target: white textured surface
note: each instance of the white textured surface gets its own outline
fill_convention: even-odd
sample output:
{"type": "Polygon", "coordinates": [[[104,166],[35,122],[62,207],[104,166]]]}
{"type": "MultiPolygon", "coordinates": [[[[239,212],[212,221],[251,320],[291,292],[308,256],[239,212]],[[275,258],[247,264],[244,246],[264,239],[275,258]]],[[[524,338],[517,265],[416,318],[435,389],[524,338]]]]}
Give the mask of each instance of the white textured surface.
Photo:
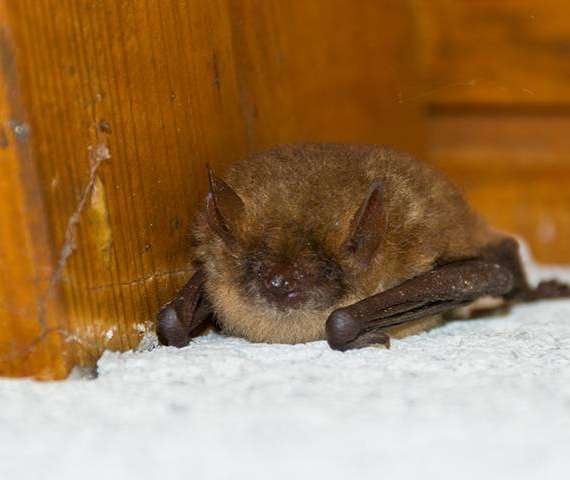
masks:
{"type": "MultiPolygon", "coordinates": [[[[366,349],[343,354],[329,350],[324,342],[296,346],[252,344],[242,340],[210,335],[183,349],[159,348],[152,351],[105,355],[100,361],[97,380],[72,380],[47,385],[28,381],[0,381],[0,479],[84,479],[91,478],[142,479],[169,478],[192,479],[406,478],[413,479],[534,479],[569,478],[570,466],[570,301],[558,301],[518,307],[506,317],[454,323],[428,334],[393,342],[392,350],[366,349]]],[[[570,280],[569,270],[558,270],[558,275],[570,280]]]]}

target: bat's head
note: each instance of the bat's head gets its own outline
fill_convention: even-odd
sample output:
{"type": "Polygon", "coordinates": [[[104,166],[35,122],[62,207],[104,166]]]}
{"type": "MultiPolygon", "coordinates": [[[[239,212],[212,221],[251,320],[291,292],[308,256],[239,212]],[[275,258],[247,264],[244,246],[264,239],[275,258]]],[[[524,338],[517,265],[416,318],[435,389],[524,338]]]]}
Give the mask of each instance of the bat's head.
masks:
{"type": "Polygon", "coordinates": [[[324,328],[327,317],[334,309],[352,302],[359,297],[358,280],[378,249],[382,231],[381,184],[373,183],[362,203],[356,203],[344,220],[339,213],[338,221],[332,222],[292,212],[284,203],[277,205],[272,202],[255,202],[249,197],[244,201],[236,191],[209,171],[210,190],[195,233],[197,238],[196,259],[206,273],[206,292],[222,327],[226,332],[256,341],[294,343],[325,338],[324,328]]]}

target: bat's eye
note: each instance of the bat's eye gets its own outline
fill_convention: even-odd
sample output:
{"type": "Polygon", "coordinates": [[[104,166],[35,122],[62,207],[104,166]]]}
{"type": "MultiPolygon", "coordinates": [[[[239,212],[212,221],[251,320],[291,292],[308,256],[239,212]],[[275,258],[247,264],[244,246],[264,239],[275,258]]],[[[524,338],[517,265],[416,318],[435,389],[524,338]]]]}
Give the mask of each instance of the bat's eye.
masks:
{"type": "Polygon", "coordinates": [[[326,279],[329,280],[336,280],[339,278],[340,274],[340,269],[338,265],[331,263],[325,263],[324,267],[323,268],[323,273],[326,279]]]}

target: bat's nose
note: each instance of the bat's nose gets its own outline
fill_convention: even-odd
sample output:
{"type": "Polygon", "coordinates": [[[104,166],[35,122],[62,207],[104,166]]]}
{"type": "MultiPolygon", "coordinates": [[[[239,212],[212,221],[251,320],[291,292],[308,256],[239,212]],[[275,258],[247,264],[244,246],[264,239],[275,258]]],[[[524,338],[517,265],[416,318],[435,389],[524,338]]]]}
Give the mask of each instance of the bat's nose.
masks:
{"type": "Polygon", "coordinates": [[[279,272],[269,278],[266,282],[266,288],[276,293],[280,293],[285,294],[289,293],[294,290],[296,286],[296,282],[294,278],[285,275],[279,272]]]}
{"type": "Polygon", "coordinates": [[[268,271],[263,281],[263,285],[266,295],[269,300],[282,306],[292,306],[301,302],[303,298],[303,280],[304,276],[301,271],[297,269],[294,265],[284,264],[274,266],[268,271]]]}

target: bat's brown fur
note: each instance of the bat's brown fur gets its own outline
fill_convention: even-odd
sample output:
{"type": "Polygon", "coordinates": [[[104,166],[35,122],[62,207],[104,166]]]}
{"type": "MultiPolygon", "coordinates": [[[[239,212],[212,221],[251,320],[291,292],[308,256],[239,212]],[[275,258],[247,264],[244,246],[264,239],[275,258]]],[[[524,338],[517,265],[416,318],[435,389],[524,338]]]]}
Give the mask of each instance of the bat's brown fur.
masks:
{"type": "Polygon", "coordinates": [[[489,228],[480,217],[471,210],[456,187],[437,171],[406,154],[375,146],[354,146],[335,144],[306,144],[279,147],[256,155],[231,167],[223,178],[242,200],[245,208],[240,217],[227,219],[236,238],[232,248],[209,227],[205,210],[198,215],[193,226],[195,265],[204,269],[206,294],[224,332],[256,341],[288,343],[303,342],[325,338],[325,322],[332,311],[399,284],[405,280],[431,270],[436,264],[475,256],[499,235],[489,228]],[[254,278],[246,276],[248,266],[270,259],[284,259],[300,262],[315,278],[310,296],[302,308],[276,308],[259,295],[254,278]],[[372,184],[380,180],[383,190],[384,228],[381,245],[365,269],[342,246],[350,231],[351,222],[372,184]]]}

